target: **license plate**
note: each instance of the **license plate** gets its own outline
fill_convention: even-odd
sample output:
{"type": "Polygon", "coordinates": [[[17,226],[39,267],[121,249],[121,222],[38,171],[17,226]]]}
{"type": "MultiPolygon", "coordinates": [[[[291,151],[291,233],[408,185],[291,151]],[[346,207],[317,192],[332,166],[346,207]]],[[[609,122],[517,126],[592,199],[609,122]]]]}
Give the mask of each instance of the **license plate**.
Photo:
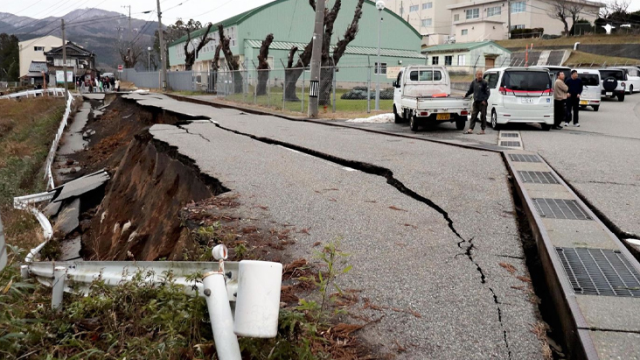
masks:
{"type": "Polygon", "coordinates": [[[533,103],[533,99],[529,98],[522,98],[521,101],[521,103],[526,104],[531,104],[533,103]]]}
{"type": "Polygon", "coordinates": [[[582,100],[581,102],[580,100],[580,105],[588,105],[588,101],[586,101],[582,100]]]}
{"type": "Polygon", "coordinates": [[[614,94],[611,92],[606,92],[606,96],[611,96],[614,94]]]}
{"type": "Polygon", "coordinates": [[[450,114],[448,113],[440,113],[442,114],[437,114],[436,120],[450,120],[450,114]]]}

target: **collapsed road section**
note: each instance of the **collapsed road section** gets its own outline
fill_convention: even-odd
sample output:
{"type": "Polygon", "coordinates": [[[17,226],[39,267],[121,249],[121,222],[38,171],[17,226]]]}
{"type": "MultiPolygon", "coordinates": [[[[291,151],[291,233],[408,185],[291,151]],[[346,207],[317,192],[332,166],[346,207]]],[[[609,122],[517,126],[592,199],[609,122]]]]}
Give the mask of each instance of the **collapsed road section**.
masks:
{"type": "Polygon", "coordinates": [[[277,118],[248,115],[235,110],[223,110],[180,102],[158,95],[133,94],[124,97],[138,101],[139,105],[193,118],[210,118],[217,122],[199,121],[177,126],[152,126],[149,131],[155,142],[161,142],[194,162],[198,169],[238,194],[249,218],[267,211],[276,222],[297,227],[296,244],[290,250],[297,256],[312,258],[315,243],[338,240],[351,257],[352,271],[345,277],[342,287],[360,291],[364,304],[354,310],[356,316],[379,320],[362,331],[364,339],[387,350],[402,348],[399,358],[474,358],[479,355],[494,358],[540,358],[543,352],[543,345],[532,331],[539,319],[521,246],[505,169],[499,154],[466,150],[423,142],[363,133],[353,130],[290,122],[277,118]]]}

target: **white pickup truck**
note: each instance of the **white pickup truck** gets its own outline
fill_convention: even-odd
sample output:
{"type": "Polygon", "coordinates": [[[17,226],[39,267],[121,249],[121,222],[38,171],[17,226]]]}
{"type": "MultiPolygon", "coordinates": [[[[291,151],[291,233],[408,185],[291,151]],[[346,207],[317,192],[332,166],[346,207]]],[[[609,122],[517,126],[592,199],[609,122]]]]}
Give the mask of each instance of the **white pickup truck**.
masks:
{"type": "Polygon", "coordinates": [[[394,89],[394,102],[393,109],[396,123],[409,120],[411,131],[417,131],[419,126],[428,123],[455,122],[457,130],[464,130],[470,107],[470,100],[459,97],[452,97],[450,76],[444,67],[437,66],[414,65],[405,67],[399,72],[397,79],[393,83],[394,89]]]}

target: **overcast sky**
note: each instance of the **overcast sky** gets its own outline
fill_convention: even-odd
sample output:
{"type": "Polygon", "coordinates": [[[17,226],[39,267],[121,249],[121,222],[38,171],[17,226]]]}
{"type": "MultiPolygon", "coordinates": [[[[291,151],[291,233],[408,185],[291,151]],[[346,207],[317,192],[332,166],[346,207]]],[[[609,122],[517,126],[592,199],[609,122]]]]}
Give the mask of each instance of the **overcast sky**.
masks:
{"type": "MultiPolygon", "coordinates": [[[[128,14],[128,8],[121,7],[131,5],[132,17],[147,20],[157,20],[157,13],[142,14],[143,11],[156,10],[156,0],[30,0],[0,0],[0,12],[6,12],[18,15],[36,18],[43,18],[49,16],[60,16],[76,9],[92,8],[93,7],[128,14]]],[[[203,23],[210,22],[215,23],[242,12],[272,1],[273,0],[161,0],[161,6],[163,13],[163,23],[168,24],[174,23],[177,18],[189,19],[193,18],[203,23]]],[[[630,11],[640,10],[640,0],[631,0],[630,11]]],[[[297,0],[306,2],[308,0],[297,0]]],[[[422,0],[413,0],[419,2],[422,0]]]]}

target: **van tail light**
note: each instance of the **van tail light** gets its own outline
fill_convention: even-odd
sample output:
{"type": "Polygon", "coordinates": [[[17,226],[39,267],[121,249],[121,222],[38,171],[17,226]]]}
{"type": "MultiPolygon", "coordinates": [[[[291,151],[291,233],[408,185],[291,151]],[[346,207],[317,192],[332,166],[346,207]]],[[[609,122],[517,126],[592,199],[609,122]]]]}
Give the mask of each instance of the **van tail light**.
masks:
{"type": "Polygon", "coordinates": [[[420,116],[425,116],[425,117],[429,115],[429,113],[427,112],[420,112],[420,116]]]}
{"type": "Polygon", "coordinates": [[[461,112],[461,116],[466,116],[470,113],[468,111],[464,110],[462,111],[461,112]]]}
{"type": "Polygon", "coordinates": [[[507,89],[504,87],[500,87],[499,90],[502,95],[506,95],[507,93],[507,89]]]}

